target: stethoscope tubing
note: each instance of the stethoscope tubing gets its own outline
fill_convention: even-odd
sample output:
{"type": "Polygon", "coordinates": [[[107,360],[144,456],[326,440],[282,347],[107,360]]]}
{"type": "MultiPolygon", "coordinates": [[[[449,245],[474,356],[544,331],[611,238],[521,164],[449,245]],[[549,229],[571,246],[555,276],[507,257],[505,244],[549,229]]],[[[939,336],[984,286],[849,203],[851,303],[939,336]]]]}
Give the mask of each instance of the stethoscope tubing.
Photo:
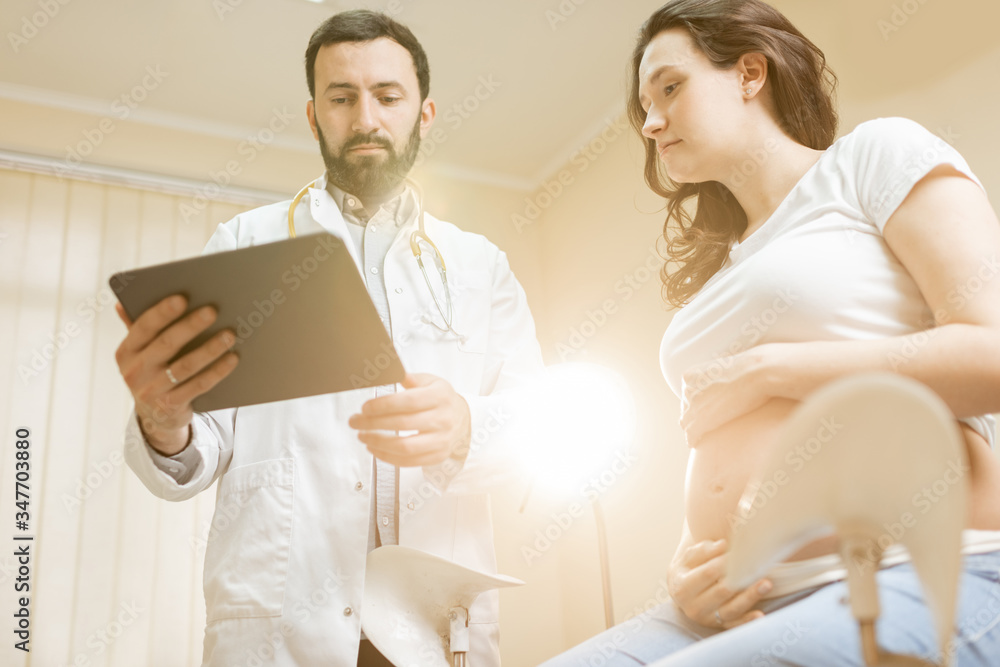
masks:
{"type": "MultiPolygon", "coordinates": [[[[418,217],[418,229],[412,233],[409,240],[411,251],[417,262],[436,308],[445,324],[444,328],[427,318],[427,322],[444,332],[450,332],[462,340],[466,338],[452,328],[453,306],[447,276],[447,269],[444,257],[436,245],[426,233],[424,226],[424,215],[422,191],[418,184],[407,179],[407,183],[413,187],[417,195],[418,217]],[[420,241],[424,241],[432,248],[437,259],[435,263],[439,271],[445,293],[445,308],[443,309],[432,285],[422,259],[423,251],[420,245],[420,241]]],[[[290,238],[296,238],[296,233],[294,218],[295,210],[302,199],[317,182],[312,181],[297,192],[290,205],[288,212],[288,229],[290,238]]]]}

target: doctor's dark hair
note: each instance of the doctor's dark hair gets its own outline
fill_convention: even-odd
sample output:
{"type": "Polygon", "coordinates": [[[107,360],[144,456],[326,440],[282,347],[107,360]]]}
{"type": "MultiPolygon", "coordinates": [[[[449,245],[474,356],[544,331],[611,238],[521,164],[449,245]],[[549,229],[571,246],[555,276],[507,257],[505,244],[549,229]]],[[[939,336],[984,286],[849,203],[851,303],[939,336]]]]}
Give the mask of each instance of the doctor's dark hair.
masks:
{"type": "Polygon", "coordinates": [[[743,55],[757,52],[765,56],[774,118],[786,134],[800,144],[816,150],[828,149],[837,134],[838,118],[833,98],[838,83],[821,50],[798,31],[784,15],[760,0],[673,0],[654,12],[642,26],[631,58],[627,113],[631,125],[645,145],[644,179],[651,190],[667,200],[663,237],[666,242],[666,261],[661,271],[663,299],[674,307],[683,307],[720,268],[727,258],[731,243],[740,238],[747,228],[746,214],[726,185],[716,182],[672,184],[659,159],[655,141],[641,135],[647,117],[639,100],[639,65],[650,42],[663,31],[675,28],[685,29],[695,45],[718,70],[732,69],[743,55]],[[669,273],[668,263],[679,264],[678,270],[669,273]],[[693,197],[695,207],[684,206],[693,197]]]}
{"type": "Polygon", "coordinates": [[[385,37],[397,42],[409,52],[413,60],[420,88],[421,102],[426,99],[429,93],[430,77],[429,64],[425,51],[413,33],[405,26],[385,14],[368,10],[359,9],[339,13],[329,18],[316,29],[310,39],[305,55],[306,76],[311,98],[315,100],[315,83],[314,79],[315,61],[319,50],[323,46],[346,42],[366,42],[385,37]]]}

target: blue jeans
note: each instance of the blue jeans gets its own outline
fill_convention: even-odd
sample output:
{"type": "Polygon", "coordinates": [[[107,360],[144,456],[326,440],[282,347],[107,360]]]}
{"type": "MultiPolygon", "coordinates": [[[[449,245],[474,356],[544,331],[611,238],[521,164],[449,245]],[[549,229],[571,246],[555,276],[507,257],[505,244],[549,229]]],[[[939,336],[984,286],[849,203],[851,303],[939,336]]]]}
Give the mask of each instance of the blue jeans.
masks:
{"type": "MultiPolygon", "coordinates": [[[[756,607],[765,612],[765,617],[723,632],[694,623],[671,601],[619,625],[544,663],[544,667],[633,667],[644,664],[659,667],[834,667],[863,665],[858,628],[849,608],[847,582],[840,581],[760,602],[756,607]]],[[[953,667],[1000,667],[1000,552],[964,556],[953,642],[953,667]]],[[[881,614],[875,626],[879,647],[884,652],[912,655],[941,663],[941,655],[930,613],[924,602],[920,583],[909,562],[881,570],[877,575],[881,614]]]]}

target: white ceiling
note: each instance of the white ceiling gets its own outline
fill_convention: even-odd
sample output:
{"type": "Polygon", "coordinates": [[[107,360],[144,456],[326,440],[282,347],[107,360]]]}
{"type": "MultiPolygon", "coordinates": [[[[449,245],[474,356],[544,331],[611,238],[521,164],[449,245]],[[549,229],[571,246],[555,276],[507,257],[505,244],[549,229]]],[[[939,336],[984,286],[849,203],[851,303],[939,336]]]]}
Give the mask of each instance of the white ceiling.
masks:
{"type": "MultiPolygon", "coordinates": [[[[275,143],[316,152],[303,112],[307,94],[302,57],[310,34],[321,21],[343,8],[399,9],[395,17],[413,29],[430,55],[432,90],[448,140],[435,147],[434,162],[528,188],[558,168],[610,118],[623,109],[626,65],[636,30],[660,0],[334,0],[320,4],[299,0],[5,0],[0,29],[5,38],[0,59],[0,95],[60,106],[103,109],[140,82],[149,65],[168,75],[136,111],[132,119],[238,138],[266,125],[275,108],[292,110],[297,118],[275,143]],[[466,119],[445,121],[448,110],[474,92],[480,77],[493,77],[501,86],[466,119]],[[9,34],[25,34],[24,25],[33,19],[44,26],[15,50],[9,34]],[[52,19],[39,14],[41,5],[60,7],[52,19]]],[[[883,96],[920,83],[998,43],[993,31],[1000,18],[1000,4],[993,0],[911,1],[919,9],[898,32],[885,39],[877,21],[891,17],[892,0],[845,0],[835,3],[808,0],[782,0],[774,2],[824,49],[852,96],[883,96]]]]}

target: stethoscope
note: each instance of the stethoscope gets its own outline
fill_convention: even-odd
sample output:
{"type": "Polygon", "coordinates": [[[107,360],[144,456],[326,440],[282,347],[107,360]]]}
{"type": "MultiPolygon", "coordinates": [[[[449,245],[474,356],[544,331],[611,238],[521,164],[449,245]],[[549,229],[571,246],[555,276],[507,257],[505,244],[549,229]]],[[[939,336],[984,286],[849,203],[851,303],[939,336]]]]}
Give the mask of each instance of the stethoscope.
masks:
{"type": "MultiPolygon", "coordinates": [[[[447,268],[441,252],[425,232],[424,225],[424,216],[422,191],[418,184],[408,179],[407,183],[413,188],[417,196],[418,218],[418,228],[410,236],[409,242],[411,250],[418,264],[435,306],[445,323],[445,327],[442,327],[429,318],[422,319],[444,333],[450,332],[464,342],[465,338],[452,327],[453,308],[447,276],[447,268]],[[444,288],[445,298],[445,309],[441,306],[436,292],[431,283],[422,258],[423,252],[420,242],[426,243],[433,251],[433,255],[436,259],[435,263],[444,288]]],[[[292,200],[288,213],[288,228],[290,237],[295,239],[296,235],[294,220],[294,213],[300,201],[317,182],[313,181],[301,189],[292,200]]]]}

